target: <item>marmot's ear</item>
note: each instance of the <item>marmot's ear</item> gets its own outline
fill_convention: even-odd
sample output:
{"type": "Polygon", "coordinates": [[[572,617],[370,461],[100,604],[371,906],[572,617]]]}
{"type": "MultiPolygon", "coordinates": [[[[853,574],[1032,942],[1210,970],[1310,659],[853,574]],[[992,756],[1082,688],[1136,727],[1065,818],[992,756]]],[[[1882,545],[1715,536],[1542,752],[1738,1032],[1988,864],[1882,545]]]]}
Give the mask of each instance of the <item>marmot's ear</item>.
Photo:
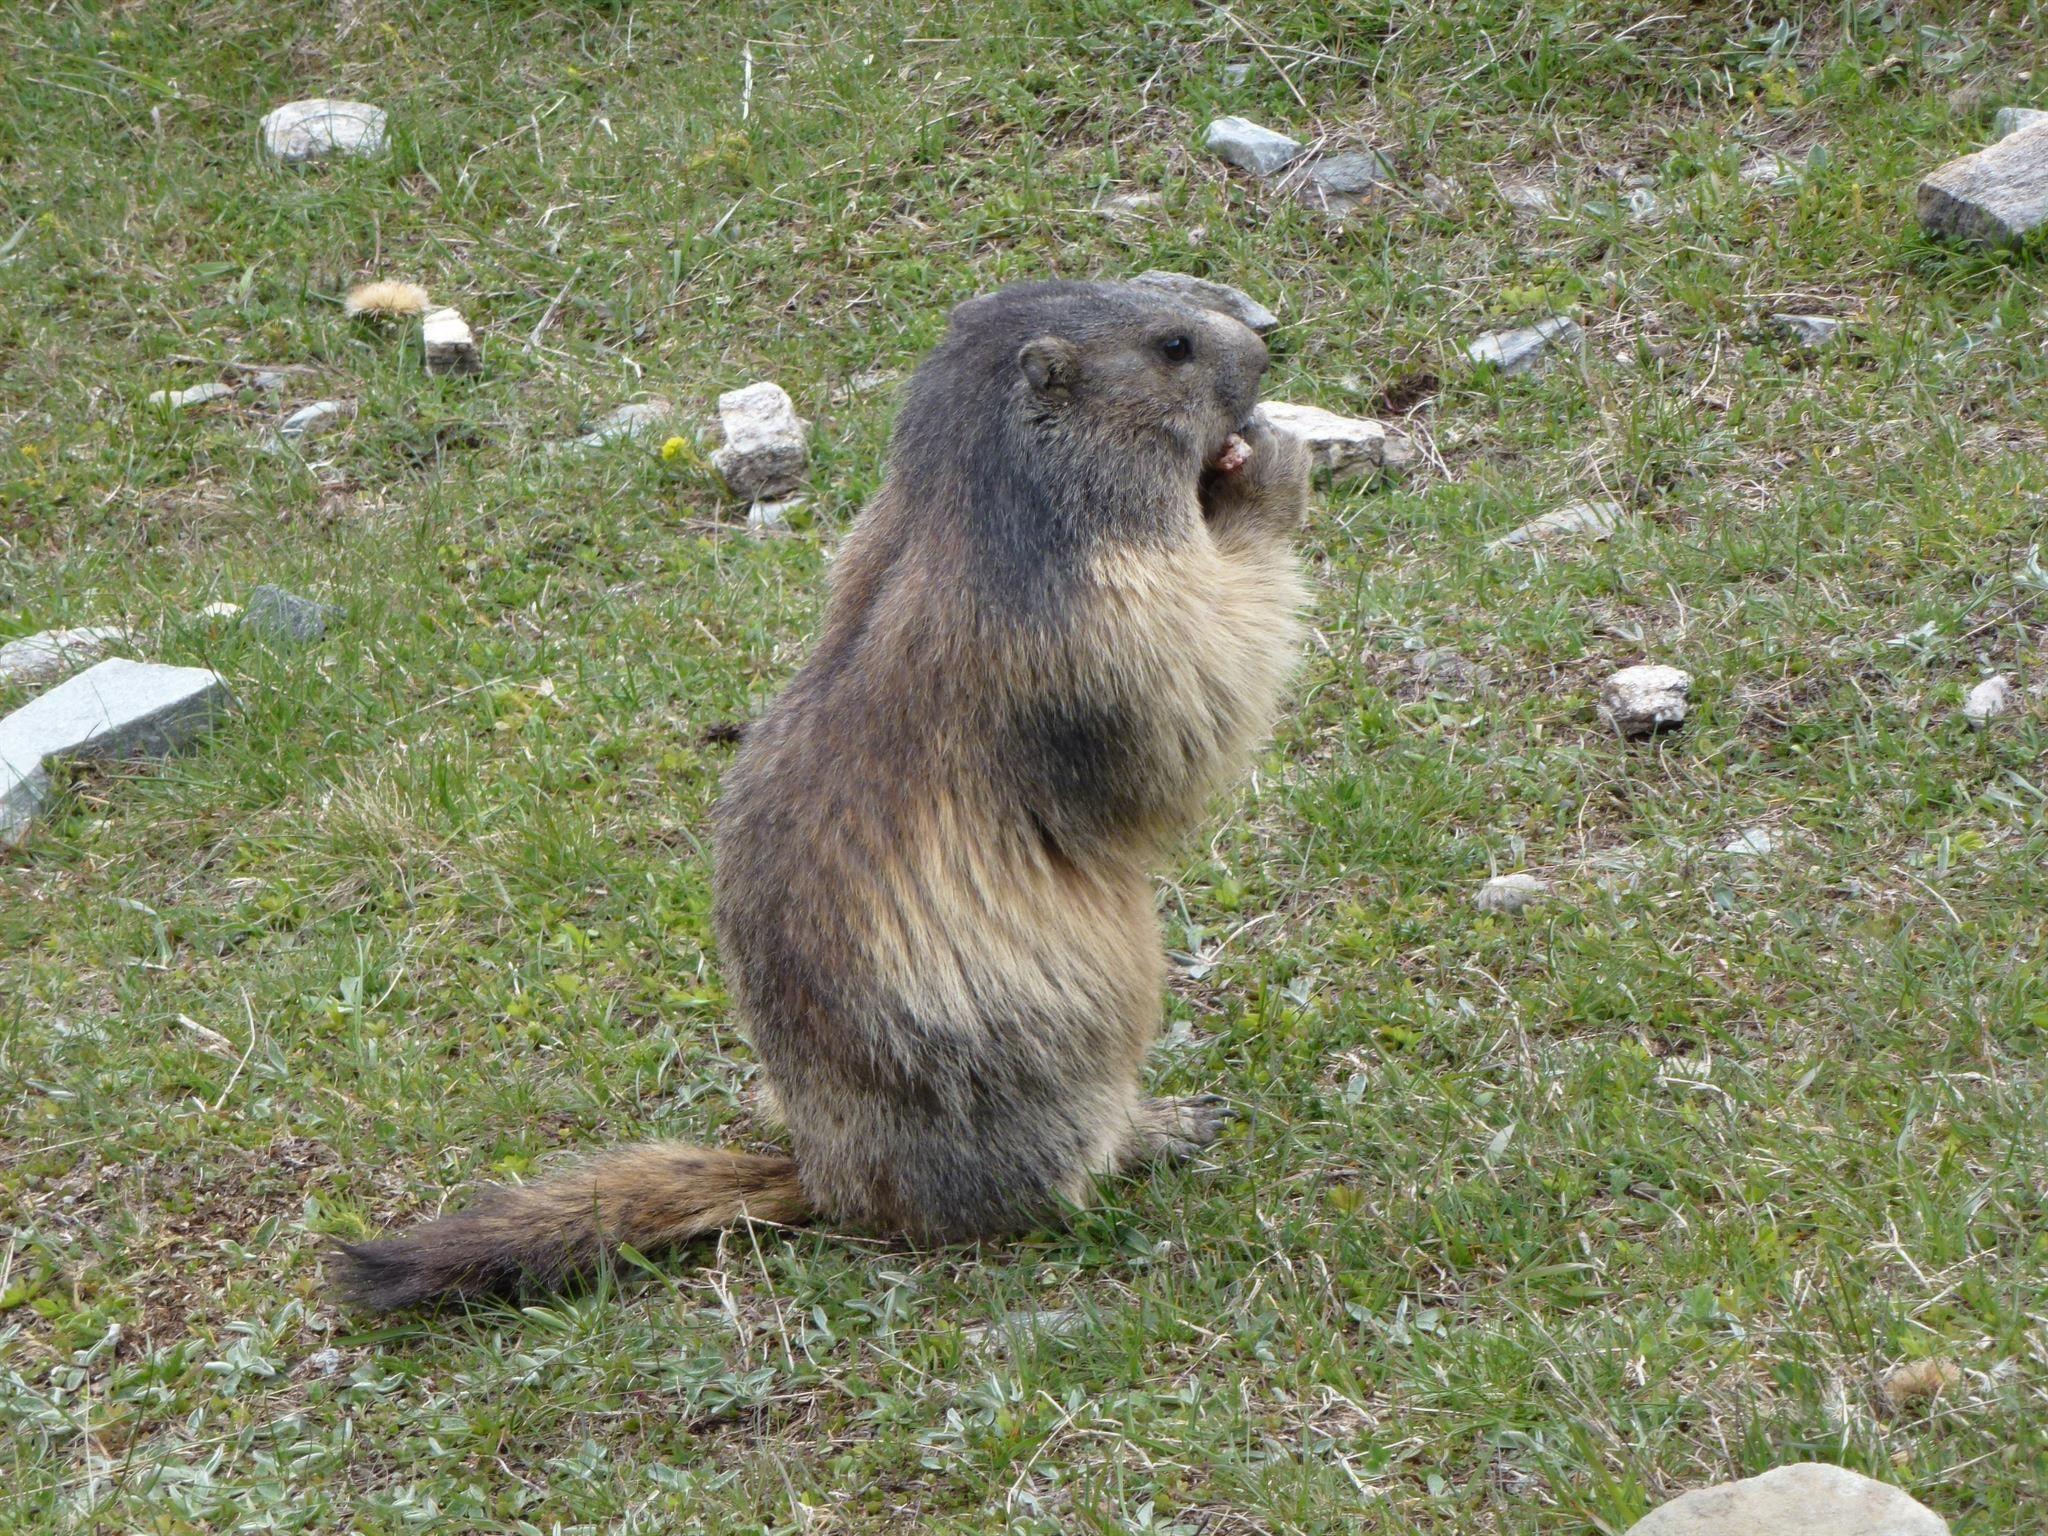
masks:
{"type": "Polygon", "coordinates": [[[1018,355],[1018,364],[1036,393],[1047,398],[1064,398],[1078,379],[1079,351],[1072,343],[1058,336],[1047,335],[1038,337],[1024,344],[1018,355]]]}

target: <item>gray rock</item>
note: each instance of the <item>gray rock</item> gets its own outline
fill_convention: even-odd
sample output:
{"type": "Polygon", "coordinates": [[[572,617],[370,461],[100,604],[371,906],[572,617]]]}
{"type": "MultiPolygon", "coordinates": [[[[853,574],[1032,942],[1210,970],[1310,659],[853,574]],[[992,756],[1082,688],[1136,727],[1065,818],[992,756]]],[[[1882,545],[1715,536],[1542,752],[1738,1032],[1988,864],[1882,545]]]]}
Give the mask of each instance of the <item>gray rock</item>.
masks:
{"type": "Polygon", "coordinates": [[[746,520],[749,530],[757,532],[783,532],[789,529],[789,514],[805,504],[806,497],[792,497],[777,501],[757,501],[750,506],[746,520]]]}
{"type": "Polygon", "coordinates": [[[481,371],[481,354],[470,327],[460,313],[448,306],[429,309],[422,317],[421,330],[426,372],[434,374],[473,374],[481,371]]]}
{"type": "Polygon", "coordinates": [[[1131,281],[1137,284],[1161,290],[1200,306],[1228,314],[1262,336],[1274,330],[1280,323],[1276,315],[1238,288],[1183,274],[1154,269],[1141,273],[1131,281]]]}
{"type": "Polygon", "coordinates": [[[2001,674],[1982,681],[1970,690],[1961,709],[1962,718],[1974,730],[1982,730],[1998,717],[2008,712],[2015,701],[2016,693],[2008,679],[2001,674]]]}
{"type": "Polygon", "coordinates": [[[1599,696],[1598,711],[1602,719],[1624,737],[1638,737],[1681,726],[1687,717],[1691,675],[1679,669],[1663,665],[1640,665],[1622,669],[1608,679],[1599,696]]]}
{"type": "Polygon", "coordinates": [[[53,681],[65,673],[100,659],[109,647],[127,639],[126,631],[117,626],[89,626],[42,631],[0,645],[0,685],[37,686],[53,681]]]}
{"type": "Polygon", "coordinates": [[[801,483],[808,457],[808,424],[797,415],[790,397],[779,385],[764,381],[719,396],[718,408],[725,444],[711,453],[709,461],[735,496],[751,502],[788,497],[801,483]]]}
{"type": "Polygon", "coordinates": [[[2015,106],[1999,108],[1994,118],[1994,141],[2001,140],[2024,130],[2048,124],[2048,111],[2015,106]]]}
{"type": "Polygon", "coordinates": [[[352,407],[343,401],[321,400],[309,404],[291,413],[278,427],[276,436],[285,441],[293,441],[325,432],[345,420],[352,412],[352,407]]]}
{"type": "Polygon", "coordinates": [[[215,381],[176,390],[162,389],[153,392],[146,397],[146,403],[152,406],[176,409],[206,404],[216,400],[232,396],[236,391],[233,385],[215,381]]]}
{"type": "Polygon", "coordinates": [[[2016,246],[2030,233],[2048,223],[2048,123],[2020,129],[1987,148],[1948,163],[1922,181],[1916,199],[1917,214],[1925,231],[1934,238],[1981,246],[2016,246]]]}
{"type": "Polygon", "coordinates": [[[1780,312],[1771,314],[1768,319],[1771,327],[1808,348],[1817,350],[1829,346],[1838,339],[1842,322],[1834,317],[1780,312]]]}
{"type": "Polygon", "coordinates": [[[1546,895],[1550,888],[1548,882],[1526,873],[1513,873],[1488,879],[1474,896],[1474,906],[1483,913],[1506,915],[1517,914],[1546,895]]]}
{"type": "Polygon", "coordinates": [[[1210,122],[1205,137],[1205,147],[1228,163],[1262,177],[1270,176],[1285,168],[1301,154],[1302,147],[1297,141],[1239,117],[1227,116],[1210,122]]]}
{"type": "Polygon", "coordinates": [[[1609,539],[1628,518],[1620,503],[1609,500],[1573,504],[1543,514],[1489,542],[1485,549],[1493,554],[1524,545],[1557,543],[1566,541],[1593,542],[1609,539]]]}
{"type": "Polygon", "coordinates": [[[1555,342],[1575,347],[1584,339],[1581,327],[1568,316],[1550,316],[1529,327],[1485,334],[1466,347],[1467,357],[1476,364],[1490,364],[1504,375],[1518,375],[1534,367],[1555,342]]]}
{"type": "Polygon", "coordinates": [[[1693,1491],[1658,1508],[1631,1527],[1625,1536],[1950,1536],[1947,1522],[1897,1488],[1830,1464],[1802,1463],[1779,1467],[1756,1477],[1693,1491]]]}
{"type": "Polygon", "coordinates": [[[322,639],[329,623],[340,619],[342,612],[340,608],[300,596],[273,585],[265,584],[252,590],[242,621],[246,627],[268,638],[306,643],[322,639]]]}
{"type": "Polygon", "coordinates": [[[330,155],[375,156],[385,150],[387,115],[382,109],[366,103],[320,98],[289,102],[266,114],[261,123],[263,142],[271,154],[286,163],[301,163],[330,155]]]}
{"type": "Polygon", "coordinates": [[[1345,153],[1322,157],[1313,162],[1307,172],[1308,180],[1325,193],[1341,196],[1357,196],[1396,180],[1394,168],[1387,158],[1375,151],[1345,153]]]}
{"type": "Polygon", "coordinates": [[[1315,406],[1269,401],[1258,406],[1259,414],[1272,426],[1301,438],[1308,447],[1315,467],[1328,470],[1334,480],[1378,470],[1395,475],[1412,467],[1420,456],[1412,438],[1374,419],[1345,417],[1315,406]]]}
{"type": "Polygon", "coordinates": [[[113,659],[102,661],[0,719],[0,843],[16,842],[49,798],[48,764],[66,760],[103,760],[167,754],[203,736],[230,701],[224,681],[210,670],[113,659]]]}

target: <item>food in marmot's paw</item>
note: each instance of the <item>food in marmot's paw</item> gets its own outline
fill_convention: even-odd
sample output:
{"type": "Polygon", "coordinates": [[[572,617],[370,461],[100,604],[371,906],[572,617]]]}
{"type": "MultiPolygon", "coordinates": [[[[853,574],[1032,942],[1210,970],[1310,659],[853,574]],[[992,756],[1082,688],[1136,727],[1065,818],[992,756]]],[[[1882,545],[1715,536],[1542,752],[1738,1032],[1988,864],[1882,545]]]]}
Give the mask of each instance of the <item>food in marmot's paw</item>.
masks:
{"type": "Polygon", "coordinates": [[[1252,449],[1242,436],[1232,434],[1214,462],[1214,469],[1223,474],[1233,474],[1242,469],[1252,456],[1252,449]]]}

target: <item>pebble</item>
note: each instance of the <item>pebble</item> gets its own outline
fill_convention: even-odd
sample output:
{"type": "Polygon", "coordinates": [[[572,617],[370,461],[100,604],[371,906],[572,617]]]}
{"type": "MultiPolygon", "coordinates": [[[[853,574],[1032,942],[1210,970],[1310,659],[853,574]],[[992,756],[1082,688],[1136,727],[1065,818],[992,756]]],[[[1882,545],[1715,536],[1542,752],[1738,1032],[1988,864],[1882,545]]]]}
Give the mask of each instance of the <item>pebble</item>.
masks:
{"type": "Polygon", "coordinates": [[[1720,846],[1718,851],[1723,855],[1737,857],[1764,857],[1776,852],[1780,845],[1778,836],[1768,827],[1752,827],[1741,830],[1720,846]]]}
{"type": "Polygon", "coordinates": [[[1474,905],[1483,913],[1510,915],[1519,913],[1548,893],[1550,889],[1548,882],[1526,873],[1513,873],[1491,878],[1482,885],[1474,897],[1474,905]]]}
{"type": "Polygon", "coordinates": [[[1768,319],[1771,327],[1810,349],[1819,349],[1830,345],[1838,338],[1842,322],[1835,318],[1826,316],[1780,312],[1771,314],[1768,319]]]}
{"type": "Polygon", "coordinates": [[[1686,721],[1692,677],[1682,670],[1664,665],[1639,665],[1625,668],[1612,675],[1604,684],[1597,702],[1601,718],[1624,737],[1641,737],[1681,726],[1686,721]]]}
{"type": "Polygon", "coordinates": [[[382,109],[366,103],[315,97],[285,104],[268,113],[261,121],[263,141],[270,153],[286,163],[300,163],[331,155],[374,156],[385,151],[387,115],[382,109]]]}
{"type": "Polygon", "coordinates": [[[236,391],[233,385],[215,381],[176,390],[164,389],[156,390],[146,397],[146,403],[153,406],[177,409],[205,404],[234,395],[236,391]]]}
{"type": "Polygon", "coordinates": [[[1263,337],[1279,325],[1278,316],[1236,287],[1183,274],[1154,269],[1143,272],[1133,279],[1134,283],[1166,292],[1200,306],[1227,313],[1263,337]]]}
{"type": "Polygon", "coordinates": [[[1609,539],[1626,521],[1626,510],[1617,502],[1604,500],[1577,503],[1545,513],[1488,542],[1485,549],[1491,554],[1530,544],[1546,544],[1573,540],[1591,542],[1609,539]]]}
{"type": "Polygon", "coordinates": [[[1779,1467],[1755,1477],[1692,1491],[1656,1509],[1628,1529],[1626,1536],[1950,1536],[1947,1523],[1901,1490],[1840,1467],[1823,1463],[1799,1463],[1779,1467]]]}
{"type": "Polygon", "coordinates": [[[109,647],[128,639],[126,631],[117,626],[89,626],[43,631],[0,644],[0,684],[39,686],[53,681],[68,672],[100,659],[109,647]]]}
{"type": "Polygon", "coordinates": [[[2001,140],[2017,132],[2048,124],[2048,111],[2013,106],[1999,108],[1994,117],[1994,140],[2001,140]]]}
{"type": "Polygon", "coordinates": [[[1304,201],[1337,213],[1348,213],[1377,188],[1394,182],[1397,178],[1391,162],[1375,150],[1322,157],[1311,163],[1299,194],[1304,201]]]}
{"type": "Polygon", "coordinates": [[[432,374],[473,375],[481,370],[481,354],[469,325],[459,312],[448,306],[428,310],[422,317],[421,329],[426,371],[432,374]]]}
{"type": "Polygon", "coordinates": [[[2048,224],[2048,123],[2022,129],[1977,152],[1947,163],[1920,183],[1915,205],[1922,227],[1930,237],[1978,246],[2017,246],[2032,232],[2048,224]]]}
{"type": "Polygon", "coordinates": [[[676,420],[675,407],[667,400],[657,399],[621,406],[601,418],[590,431],[572,440],[554,445],[549,451],[556,453],[590,451],[620,440],[650,438],[676,420]]]}
{"type": "Polygon", "coordinates": [[[1295,140],[1240,117],[1227,116],[1211,121],[1205,135],[1205,147],[1228,163],[1262,177],[1272,176],[1294,161],[1302,153],[1302,146],[1295,140]]]}
{"type": "Polygon", "coordinates": [[[2007,678],[2001,674],[1982,681],[1970,690],[1961,709],[1962,718],[1974,730],[1983,730],[1993,720],[2007,712],[2015,701],[2015,691],[2007,678]]]}
{"type": "Polygon", "coordinates": [[[342,617],[342,609],[303,597],[276,586],[266,584],[257,586],[251,593],[242,622],[248,628],[268,638],[306,643],[322,639],[329,623],[342,617]]]}
{"type": "Polygon", "coordinates": [[[789,395],[779,385],[765,381],[719,395],[718,412],[726,443],[711,453],[710,462],[736,497],[752,502],[785,498],[800,485],[808,458],[808,424],[797,415],[789,395]]]}
{"type": "Polygon", "coordinates": [[[1345,417],[1318,407],[1267,401],[1259,406],[1259,413],[1272,426],[1301,438],[1309,448],[1314,466],[1329,471],[1334,480],[1379,470],[1392,474],[1410,469],[1420,456],[1413,439],[1377,420],[1345,417]]]}
{"type": "Polygon", "coordinates": [[[1513,377],[1534,367],[1555,342],[1575,347],[1584,339],[1581,327],[1568,316],[1550,316],[1532,326],[1485,334],[1466,347],[1467,356],[1474,364],[1490,364],[1504,375],[1513,377]]]}
{"type": "Polygon", "coordinates": [[[18,840],[50,799],[49,764],[64,760],[104,760],[167,754],[204,736],[230,699],[224,681],[211,670],[109,658],[102,661],[0,719],[0,845],[18,840]]]}
{"type": "Polygon", "coordinates": [[[783,532],[789,529],[789,514],[805,504],[806,498],[798,496],[785,499],[756,501],[748,508],[747,527],[754,532],[783,532]]]}

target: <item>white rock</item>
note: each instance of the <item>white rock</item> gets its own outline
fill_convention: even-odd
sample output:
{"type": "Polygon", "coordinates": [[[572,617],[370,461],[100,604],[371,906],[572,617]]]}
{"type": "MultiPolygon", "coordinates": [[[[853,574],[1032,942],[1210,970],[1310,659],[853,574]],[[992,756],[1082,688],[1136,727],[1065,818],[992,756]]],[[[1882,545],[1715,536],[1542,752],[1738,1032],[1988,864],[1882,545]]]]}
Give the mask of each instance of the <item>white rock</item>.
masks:
{"type": "Polygon", "coordinates": [[[321,98],[293,101],[275,109],[262,119],[262,139],[271,154],[288,163],[304,162],[332,154],[371,156],[382,153],[386,146],[386,112],[368,103],[321,98]]]}
{"type": "Polygon", "coordinates": [[[1582,328],[1568,316],[1549,316],[1530,327],[1485,334],[1466,347],[1467,357],[1476,364],[1490,364],[1504,375],[1517,375],[1533,367],[1555,342],[1576,347],[1583,339],[1582,328]]]}
{"type": "Polygon", "coordinates": [[[2015,133],[2048,123],[2048,111],[2013,106],[1999,108],[1994,118],[1994,141],[2003,139],[2015,133]]]}
{"type": "Polygon", "coordinates": [[[808,423],[797,416],[791,399],[779,385],[764,381],[719,396],[718,411],[726,442],[709,456],[712,465],[735,496],[752,502],[787,497],[801,482],[808,456],[808,423]]]}
{"type": "Polygon", "coordinates": [[[1487,552],[1496,554],[1508,549],[1530,544],[1544,544],[1573,540],[1591,542],[1609,539],[1626,521],[1627,515],[1619,503],[1607,500],[1572,504],[1543,514],[1486,544],[1487,552]]]}
{"type": "Polygon", "coordinates": [[[1132,279],[1134,283],[1163,291],[1203,307],[1217,310],[1230,315],[1260,335],[1268,334],[1279,325],[1278,317],[1243,291],[1232,286],[1182,274],[1160,270],[1149,270],[1132,279]]]}
{"type": "Polygon", "coordinates": [[[1922,181],[1916,197],[1916,212],[1929,236],[1973,245],[2014,246],[2048,223],[2048,123],[2020,129],[1979,152],[1949,162],[1922,181]]]}
{"type": "Polygon", "coordinates": [[[789,528],[789,514],[805,504],[806,498],[793,497],[777,501],[757,501],[749,507],[746,527],[755,532],[783,532],[789,528]]]}
{"type": "Polygon", "coordinates": [[[1736,857],[1764,857],[1776,852],[1780,844],[1778,836],[1769,828],[1760,826],[1742,829],[1720,846],[1719,852],[1724,855],[1736,857]]]}
{"type": "Polygon", "coordinates": [[[204,736],[229,701],[225,682],[212,670],[137,662],[116,658],[102,661],[0,719],[0,844],[17,840],[49,798],[48,764],[63,760],[99,760],[165,754],[204,736]]]}
{"type": "Polygon", "coordinates": [[[1691,676],[1678,668],[1662,665],[1642,665],[1625,668],[1612,675],[1602,689],[1598,702],[1599,715],[1622,736],[1644,736],[1683,725],[1687,715],[1691,676]]]}
{"type": "Polygon", "coordinates": [[[1226,116],[1210,122],[1205,137],[1205,147],[1228,163],[1263,177],[1272,175],[1283,169],[1300,155],[1302,147],[1297,141],[1240,117],[1226,116]]]}
{"type": "Polygon", "coordinates": [[[1962,717],[1972,729],[1982,730],[1994,719],[2008,712],[2015,700],[2015,691],[2007,678],[2001,674],[1982,681],[1969,691],[1961,710],[1962,717]]]}
{"type": "Polygon", "coordinates": [[[206,605],[198,611],[195,617],[205,620],[230,620],[239,616],[243,611],[241,605],[226,601],[215,601],[206,605]]]}
{"type": "Polygon", "coordinates": [[[1897,1488],[1830,1464],[1802,1463],[1780,1467],[1753,1478],[1696,1490],[1661,1506],[1628,1529],[1626,1536],[1950,1536],[1947,1522],[1897,1488]]]}
{"type": "Polygon", "coordinates": [[[321,400],[309,404],[291,413],[277,428],[278,438],[289,441],[320,434],[336,426],[351,414],[353,408],[344,402],[333,400],[321,400]]]}
{"type": "Polygon", "coordinates": [[[1769,322],[1772,327],[1810,349],[1819,349],[1830,345],[1838,338],[1842,322],[1835,318],[1826,316],[1780,312],[1769,315],[1769,322]]]}
{"type": "Polygon", "coordinates": [[[146,396],[146,403],[153,406],[175,409],[205,404],[231,396],[236,392],[233,385],[215,381],[176,390],[160,389],[146,396]]]}
{"type": "Polygon", "coordinates": [[[54,680],[65,673],[100,659],[109,647],[127,640],[126,631],[117,626],[89,626],[42,631],[0,645],[0,684],[36,687],[54,680]]]}
{"type": "Polygon", "coordinates": [[[1516,214],[1528,217],[1544,217],[1557,213],[1557,202],[1554,192],[1549,188],[1536,183],[1508,183],[1499,185],[1498,190],[1503,200],[1516,214]]]}
{"type": "Polygon", "coordinates": [[[1513,873],[1488,879],[1474,896],[1474,905],[1482,912],[1496,914],[1516,914],[1547,894],[1550,888],[1548,882],[1526,873],[1513,873]]]}
{"type": "Polygon", "coordinates": [[[435,374],[473,374],[481,370],[481,355],[471,329],[459,312],[448,306],[429,309],[422,317],[421,329],[426,371],[435,374]]]}
{"type": "Polygon", "coordinates": [[[553,445],[549,451],[555,453],[591,451],[617,441],[645,439],[669,428],[677,419],[674,406],[668,400],[657,399],[620,406],[601,419],[592,430],[574,439],[553,445]]]}
{"type": "Polygon", "coordinates": [[[1259,413],[1271,425],[1301,438],[1309,448],[1314,466],[1328,470],[1335,480],[1376,470],[1397,474],[1413,466],[1419,455],[1412,438],[1374,419],[1345,417],[1314,406],[1271,401],[1260,404],[1259,413]]]}

